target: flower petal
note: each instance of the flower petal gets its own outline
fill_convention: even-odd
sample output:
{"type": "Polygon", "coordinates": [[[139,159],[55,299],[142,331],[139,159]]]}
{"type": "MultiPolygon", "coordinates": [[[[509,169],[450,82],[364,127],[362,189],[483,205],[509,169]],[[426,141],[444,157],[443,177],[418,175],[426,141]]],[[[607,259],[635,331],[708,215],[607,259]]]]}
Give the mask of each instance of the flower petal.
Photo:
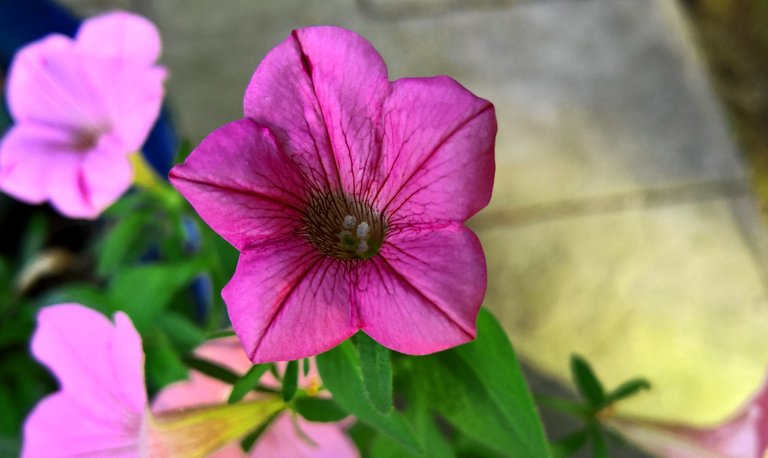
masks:
{"type": "Polygon", "coordinates": [[[330,423],[315,423],[307,421],[302,418],[296,418],[296,425],[292,422],[290,414],[286,413],[280,415],[258,440],[248,456],[255,458],[260,457],[330,458],[343,458],[359,456],[355,445],[338,424],[330,423]],[[296,426],[307,436],[314,444],[310,443],[297,432],[296,426]]]}
{"type": "Polygon", "coordinates": [[[61,383],[61,391],[43,400],[28,417],[24,430],[24,456],[79,456],[83,454],[110,451],[116,456],[131,456],[129,452],[137,453],[141,425],[147,402],[144,384],[142,341],[127,316],[117,312],[114,325],[101,314],[78,304],[64,304],[45,308],[38,314],[38,327],[32,339],[32,352],[36,358],[50,368],[61,383]]]}
{"type": "Polygon", "coordinates": [[[377,163],[380,139],[378,124],[382,102],[388,87],[386,66],[378,53],[369,42],[354,32],[336,27],[325,26],[305,28],[296,31],[267,55],[256,70],[246,91],[244,102],[245,115],[270,128],[289,154],[300,164],[306,176],[314,185],[328,189],[336,189],[340,186],[351,194],[361,194],[360,186],[368,186],[369,170],[377,163]]]}
{"type": "Polygon", "coordinates": [[[69,140],[62,130],[30,125],[16,125],[9,130],[3,138],[0,144],[0,187],[5,192],[22,201],[33,204],[41,203],[48,198],[48,177],[54,168],[61,170],[67,167],[76,166],[71,159],[74,152],[70,151],[68,145],[69,140]]]}
{"type": "Polygon", "coordinates": [[[72,40],[65,36],[53,34],[39,41],[26,46],[16,54],[9,70],[7,95],[10,112],[17,123],[32,121],[49,126],[67,129],[71,131],[89,126],[94,127],[100,126],[104,121],[103,103],[93,91],[82,70],[87,58],[80,54],[74,46],[72,40]]]}
{"type": "Polygon", "coordinates": [[[283,234],[294,232],[301,222],[304,203],[303,189],[295,169],[275,144],[274,139],[268,130],[247,119],[243,119],[226,125],[211,133],[191,154],[184,163],[173,167],[169,176],[172,183],[192,205],[206,223],[239,250],[268,238],[283,234]]]}
{"type": "Polygon", "coordinates": [[[389,214],[393,224],[407,218],[409,222],[464,221],[488,204],[491,195],[494,173],[494,143],[496,131],[495,113],[491,103],[475,96],[449,77],[402,79],[392,83],[391,92],[384,104],[382,121],[384,126],[382,169],[385,179],[380,185],[381,189],[374,199],[379,207],[389,214]]]}
{"type": "Polygon", "coordinates": [[[82,197],[87,201],[87,205],[85,216],[96,217],[106,208],[113,203],[129,189],[133,180],[133,169],[129,160],[123,151],[110,144],[109,137],[104,137],[94,150],[87,153],[82,159],[81,168],[82,197]]]}
{"type": "Polygon", "coordinates": [[[256,363],[297,359],[314,355],[331,348],[355,333],[358,328],[350,299],[350,284],[349,265],[321,254],[305,240],[295,237],[271,241],[242,253],[234,276],[222,292],[234,328],[251,360],[256,363]]]}
{"type": "Polygon", "coordinates": [[[120,414],[105,412],[64,393],[56,393],[42,400],[32,411],[25,422],[22,458],[35,458],[44,457],[57,458],[89,456],[133,458],[139,456],[141,417],[137,415],[120,419],[120,414]]]}
{"type": "Polygon", "coordinates": [[[83,22],[76,36],[77,47],[84,52],[105,57],[121,56],[122,59],[131,60],[147,65],[151,65],[159,58],[161,50],[161,41],[159,32],[152,22],[138,15],[122,11],[118,11],[93,17],[83,22]]]}
{"type": "Polygon", "coordinates": [[[486,288],[486,270],[484,256],[478,239],[470,230],[459,224],[453,223],[440,228],[417,228],[392,234],[379,254],[360,266],[359,281],[356,294],[359,305],[363,331],[388,348],[407,354],[428,354],[458,345],[473,339],[476,333],[475,322],[486,288]]]}

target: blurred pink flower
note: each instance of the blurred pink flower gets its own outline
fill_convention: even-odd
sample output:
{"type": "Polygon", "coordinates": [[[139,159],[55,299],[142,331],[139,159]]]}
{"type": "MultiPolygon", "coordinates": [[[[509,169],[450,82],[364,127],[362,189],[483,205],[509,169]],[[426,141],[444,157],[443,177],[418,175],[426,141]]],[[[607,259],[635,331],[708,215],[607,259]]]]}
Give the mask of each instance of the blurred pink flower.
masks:
{"type": "Polygon", "coordinates": [[[610,420],[609,424],[619,432],[640,447],[660,456],[668,458],[763,458],[768,456],[768,378],[758,393],[733,417],[721,425],[710,428],[696,428],[679,425],[617,418],[610,420]]]}
{"type": "MultiPolygon", "coordinates": [[[[297,416],[292,419],[290,412],[282,412],[259,438],[247,456],[237,444],[233,444],[212,456],[216,458],[269,457],[319,457],[338,458],[357,457],[358,453],[354,444],[344,431],[344,427],[337,423],[314,423],[297,416]],[[306,438],[311,439],[312,443],[308,442],[306,438]]],[[[167,387],[160,392],[153,403],[153,411],[159,412],[205,404],[225,403],[233,387],[193,370],[188,381],[178,382],[167,387]]],[[[232,338],[209,341],[195,351],[198,357],[225,367],[240,375],[244,374],[252,365],[237,339],[232,338]]],[[[320,379],[312,360],[312,366],[307,377],[300,373],[299,386],[310,390],[320,388],[320,379]]],[[[278,383],[268,371],[261,379],[262,385],[279,388],[278,383]]],[[[257,393],[250,393],[246,399],[258,399],[257,393]]]]}
{"type": "Polygon", "coordinates": [[[140,16],[123,12],[115,12],[85,20],[74,39],[56,33],[26,46],[16,54],[9,71],[7,93],[9,108],[15,123],[0,143],[0,189],[20,200],[35,204],[48,200],[62,214],[75,218],[95,218],[131,186],[132,169],[127,155],[139,151],[159,113],[164,93],[165,69],[155,65],[161,49],[160,37],[154,25],[140,16]]]}
{"type": "Polygon", "coordinates": [[[115,456],[136,456],[148,403],[144,386],[143,353],[140,338],[126,314],[117,312],[114,324],[98,312],[74,303],[44,308],[38,315],[38,325],[32,340],[32,353],[54,373],[60,382],[61,390],[43,399],[28,417],[24,427],[24,445],[22,456],[31,458],[97,455],[96,452],[111,453],[115,456]]]}
{"type": "Polygon", "coordinates": [[[22,458],[47,458],[85,456],[189,458],[207,456],[254,430],[269,417],[286,407],[276,395],[234,404],[208,405],[204,395],[193,409],[158,412],[150,412],[145,391],[142,342],[129,318],[121,312],[116,313],[114,324],[98,312],[78,304],[63,304],[44,308],[38,315],[38,325],[32,340],[32,352],[37,359],[50,368],[60,382],[60,390],[39,402],[25,421],[22,458]]]}
{"type": "Polygon", "coordinates": [[[297,30],[266,56],[253,75],[244,97],[245,118],[225,125],[208,136],[170,175],[172,182],[210,226],[242,252],[234,276],[223,292],[234,328],[253,362],[299,359],[328,350],[361,329],[384,346],[407,354],[428,354],[474,339],[476,316],[486,289],[486,262],[478,239],[463,223],[489,202],[493,182],[496,123],[493,104],[477,97],[448,77],[410,78],[388,83],[386,65],[371,44],[355,33],[338,27],[314,27],[297,30]]]}

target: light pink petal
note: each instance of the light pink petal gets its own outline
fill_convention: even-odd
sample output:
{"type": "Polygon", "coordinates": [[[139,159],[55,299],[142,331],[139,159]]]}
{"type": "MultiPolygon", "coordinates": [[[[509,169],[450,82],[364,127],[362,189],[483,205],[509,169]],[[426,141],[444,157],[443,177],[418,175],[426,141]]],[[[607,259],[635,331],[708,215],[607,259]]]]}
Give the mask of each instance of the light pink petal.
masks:
{"type": "Polygon", "coordinates": [[[40,127],[33,125],[16,125],[9,130],[3,138],[0,144],[0,187],[3,191],[22,201],[34,204],[43,202],[48,198],[49,194],[48,190],[49,176],[57,171],[70,172],[64,169],[76,167],[76,161],[72,160],[75,153],[67,146],[70,140],[64,131],[54,128],[40,127]]]}
{"type": "Polygon", "coordinates": [[[222,292],[234,328],[251,360],[255,363],[290,360],[311,356],[329,349],[357,332],[357,319],[353,312],[350,300],[351,287],[349,265],[321,254],[301,237],[293,235],[282,239],[276,239],[242,253],[234,276],[222,292]]]}
{"type": "Polygon", "coordinates": [[[174,410],[182,408],[188,408],[210,404],[219,404],[226,401],[233,387],[217,380],[203,375],[196,371],[191,371],[188,380],[176,382],[165,387],[156,395],[152,403],[152,411],[155,413],[174,410]]]}
{"type": "Polygon", "coordinates": [[[42,400],[32,411],[25,422],[22,458],[118,457],[125,458],[139,457],[141,417],[133,414],[123,414],[125,418],[120,418],[119,412],[105,414],[102,410],[64,393],[56,393],[42,400]]]}
{"type": "Polygon", "coordinates": [[[107,120],[104,100],[93,89],[84,75],[83,69],[89,60],[75,49],[72,40],[64,36],[54,34],[24,47],[16,54],[9,70],[7,94],[10,112],[17,123],[34,122],[48,126],[71,130],[102,126],[107,120]]]}
{"type": "Polygon", "coordinates": [[[76,40],[78,49],[84,52],[105,57],[120,56],[124,59],[131,60],[147,65],[151,65],[159,58],[161,50],[161,42],[158,30],[150,21],[140,16],[128,12],[118,11],[100,15],[84,21],[77,33],[76,40]]]}
{"type": "Polygon", "coordinates": [[[102,456],[136,456],[140,430],[147,402],[144,388],[143,355],[140,338],[127,316],[121,313],[116,314],[114,325],[100,313],[77,304],[64,304],[45,308],[38,314],[38,326],[32,341],[32,352],[36,358],[50,368],[60,383],[61,391],[44,399],[32,412],[25,423],[23,456],[27,457],[48,456],[54,457],[75,456],[89,453],[102,456]]]}
{"type": "Polygon", "coordinates": [[[248,246],[278,235],[295,232],[301,224],[305,195],[298,173],[275,144],[273,137],[267,129],[257,126],[252,120],[244,119],[226,125],[211,133],[192,153],[183,164],[175,166],[170,173],[171,182],[193,206],[207,224],[238,249],[243,250],[248,246]]]}
{"type": "Polygon", "coordinates": [[[388,238],[379,255],[360,265],[359,283],[356,292],[364,332],[386,347],[406,354],[427,354],[462,344],[474,338],[476,331],[475,322],[486,288],[486,266],[481,246],[476,236],[465,227],[456,222],[445,226],[417,228],[393,234],[388,238]]]}
{"type": "Polygon", "coordinates": [[[100,112],[102,123],[94,128],[108,133],[120,140],[120,148],[124,153],[137,152],[144,143],[152,127],[158,118],[164,96],[164,81],[168,73],[162,67],[150,66],[126,59],[118,55],[110,57],[95,57],[83,60],[81,67],[82,77],[88,80],[91,92],[99,98],[101,105],[100,112]]]}
{"type": "Polygon", "coordinates": [[[384,104],[382,121],[384,127],[382,168],[384,178],[379,193],[374,199],[378,207],[390,215],[392,224],[402,223],[446,221],[464,221],[488,204],[491,195],[494,173],[494,143],[496,131],[495,113],[491,103],[475,96],[449,77],[427,78],[402,79],[392,83],[391,92],[384,104]]]}
{"type": "Polygon", "coordinates": [[[381,105],[387,90],[387,74],[385,64],[373,46],[358,34],[341,28],[325,26],[298,29],[267,55],[256,70],[246,91],[244,103],[245,116],[271,128],[288,153],[300,164],[309,181],[315,185],[329,189],[338,189],[341,185],[348,193],[359,194],[370,185],[370,169],[377,164],[380,139],[379,124],[381,105]]]}
{"type": "Polygon", "coordinates": [[[92,215],[96,216],[113,203],[129,189],[133,180],[133,167],[123,151],[110,144],[110,137],[104,136],[97,147],[84,155],[81,165],[80,183],[82,187],[82,196],[87,202],[92,215]]]}
{"type": "Polygon", "coordinates": [[[289,413],[285,413],[280,415],[258,440],[251,451],[250,456],[254,458],[261,457],[328,458],[336,458],[359,457],[358,452],[353,442],[345,433],[342,427],[333,423],[315,423],[309,422],[300,417],[295,419],[298,426],[301,430],[313,443],[307,442],[296,430],[289,413]]]}

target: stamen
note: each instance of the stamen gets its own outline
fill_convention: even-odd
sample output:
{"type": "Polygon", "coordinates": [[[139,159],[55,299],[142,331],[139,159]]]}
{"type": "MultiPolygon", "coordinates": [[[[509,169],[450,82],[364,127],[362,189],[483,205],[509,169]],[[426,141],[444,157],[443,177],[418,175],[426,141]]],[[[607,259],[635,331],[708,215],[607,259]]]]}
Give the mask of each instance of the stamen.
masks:
{"type": "Polygon", "coordinates": [[[346,215],[343,220],[342,224],[342,228],[351,230],[355,227],[356,221],[355,217],[351,215],[346,215]]]}
{"type": "Polygon", "coordinates": [[[356,234],[358,239],[367,240],[369,236],[370,228],[370,227],[367,222],[363,221],[357,227],[356,234]]]}
{"type": "Polygon", "coordinates": [[[376,255],[383,244],[387,231],[387,222],[383,215],[372,206],[363,201],[342,193],[318,193],[311,198],[307,205],[304,228],[309,241],[323,253],[335,258],[347,260],[364,260],[369,259],[376,255]]]}

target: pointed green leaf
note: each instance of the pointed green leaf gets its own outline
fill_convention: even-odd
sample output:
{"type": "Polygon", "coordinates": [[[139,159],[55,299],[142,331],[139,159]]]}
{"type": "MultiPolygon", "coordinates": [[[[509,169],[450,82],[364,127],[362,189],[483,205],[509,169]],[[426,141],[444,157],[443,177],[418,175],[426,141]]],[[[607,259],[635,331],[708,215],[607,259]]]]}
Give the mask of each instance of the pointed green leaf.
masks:
{"type": "Polygon", "coordinates": [[[336,402],[331,399],[319,398],[315,397],[301,396],[294,399],[294,408],[301,416],[310,421],[317,422],[338,422],[346,417],[350,414],[343,410],[336,402]]]}
{"type": "Polygon", "coordinates": [[[259,364],[251,367],[248,372],[233,384],[232,390],[228,399],[228,403],[232,404],[241,400],[250,392],[259,385],[260,379],[269,368],[270,364],[259,364]]]}
{"type": "Polygon", "coordinates": [[[576,384],[579,391],[586,401],[596,408],[602,408],[606,402],[605,392],[601,384],[597,378],[589,364],[580,355],[571,355],[571,370],[573,379],[576,384]]]}
{"type": "Polygon", "coordinates": [[[366,393],[372,404],[382,413],[386,413],[392,410],[392,371],[389,350],[376,342],[366,334],[361,332],[357,337],[357,344],[360,357],[361,369],[366,393]]]}
{"type": "Polygon", "coordinates": [[[143,247],[147,245],[149,239],[142,230],[151,217],[151,213],[147,211],[135,211],[125,215],[118,220],[99,244],[97,255],[97,273],[102,276],[106,276],[116,272],[119,268],[136,260],[143,251],[143,247]]]}
{"type": "Polygon", "coordinates": [[[188,367],[204,374],[210,377],[228,384],[235,384],[240,378],[238,375],[226,368],[210,361],[189,355],[183,359],[184,363],[188,367]]]}
{"type": "Polygon", "coordinates": [[[550,453],[539,416],[517,361],[515,353],[504,331],[489,312],[482,309],[477,319],[477,340],[448,351],[422,358],[413,359],[413,365],[420,373],[414,378],[422,383],[421,390],[428,394],[431,407],[441,414],[451,423],[469,437],[495,448],[498,452],[512,456],[539,457],[549,457],[550,453]]]}
{"type": "Polygon", "coordinates": [[[292,400],[297,390],[298,384],[298,360],[294,360],[287,363],[282,382],[282,398],[286,403],[292,400]]]}
{"type": "Polygon", "coordinates": [[[355,348],[350,342],[346,341],[333,349],[317,356],[317,365],[325,387],[332,393],[334,399],[341,407],[357,417],[361,421],[366,423],[403,444],[414,451],[419,451],[421,448],[403,417],[397,412],[393,410],[385,414],[381,412],[370,402],[364,388],[360,366],[359,356],[355,348]]]}
{"type": "Polygon", "coordinates": [[[556,458],[564,458],[572,455],[585,446],[589,435],[588,430],[581,430],[556,441],[552,445],[553,456],[556,458]]]}
{"type": "Polygon", "coordinates": [[[607,395],[607,403],[612,403],[626,398],[632,396],[641,390],[651,390],[651,385],[646,379],[633,379],[623,383],[618,387],[607,395]]]}
{"type": "Polygon", "coordinates": [[[132,267],[121,270],[113,279],[109,286],[108,297],[111,304],[128,314],[139,332],[143,334],[153,327],[175,294],[190,283],[202,267],[196,262],[186,262],[170,264],[149,264],[132,267]]]}
{"type": "Polygon", "coordinates": [[[606,440],[605,436],[602,430],[598,424],[594,424],[589,427],[589,436],[591,440],[593,455],[594,458],[608,458],[608,452],[606,440]]]}

